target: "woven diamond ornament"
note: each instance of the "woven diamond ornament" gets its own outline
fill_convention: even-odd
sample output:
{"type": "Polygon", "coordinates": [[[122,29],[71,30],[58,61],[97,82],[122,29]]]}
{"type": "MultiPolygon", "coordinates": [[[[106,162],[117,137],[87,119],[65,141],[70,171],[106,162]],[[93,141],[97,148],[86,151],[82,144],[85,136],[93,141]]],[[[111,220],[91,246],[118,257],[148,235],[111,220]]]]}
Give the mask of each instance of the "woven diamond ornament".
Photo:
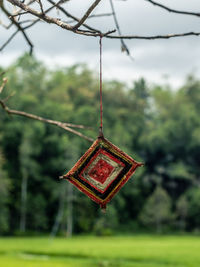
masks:
{"type": "Polygon", "coordinates": [[[129,156],[107,140],[101,135],[92,145],[67,174],[62,177],[66,179],[76,186],[76,187],[94,201],[99,204],[102,209],[106,209],[106,205],[129,179],[138,167],[144,164],[137,162],[129,156]]]}
{"type": "Polygon", "coordinates": [[[106,209],[106,205],[130,178],[133,173],[135,172],[136,168],[144,164],[137,162],[117,147],[104,138],[103,133],[103,119],[102,96],[102,35],[100,35],[100,120],[99,137],[78,161],[70,171],[65,175],[60,177],[69,180],[73,184],[81,191],[94,201],[99,204],[104,211],[106,209]]]}

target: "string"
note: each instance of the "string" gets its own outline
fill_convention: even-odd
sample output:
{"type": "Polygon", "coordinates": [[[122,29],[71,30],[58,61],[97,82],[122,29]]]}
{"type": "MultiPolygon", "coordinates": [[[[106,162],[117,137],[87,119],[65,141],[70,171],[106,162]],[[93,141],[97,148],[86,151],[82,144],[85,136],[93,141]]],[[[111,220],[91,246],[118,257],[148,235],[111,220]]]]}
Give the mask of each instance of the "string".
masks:
{"type": "Polygon", "coordinates": [[[103,136],[103,112],[102,97],[102,37],[100,34],[99,46],[100,44],[100,121],[99,136],[103,136]]]}

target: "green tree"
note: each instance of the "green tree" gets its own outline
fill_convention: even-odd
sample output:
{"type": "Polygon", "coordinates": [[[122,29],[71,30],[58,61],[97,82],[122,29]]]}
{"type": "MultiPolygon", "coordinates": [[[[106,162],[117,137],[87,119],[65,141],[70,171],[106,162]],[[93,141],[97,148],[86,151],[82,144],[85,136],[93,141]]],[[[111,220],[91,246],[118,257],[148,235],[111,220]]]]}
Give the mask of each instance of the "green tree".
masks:
{"type": "Polygon", "coordinates": [[[139,217],[139,218],[143,225],[148,227],[155,228],[156,228],[157,232],[162,232],[162,231],[164,227],[170,225],[168,224],[172,221],[171,204],[171,200],[169,196],[165,190],[160,186],[157,186],[155,190],[152,195],[148,198],[143,208],[139,217]]]}
{"type": "MultiPolygon", "coordinates": [[[[200,82],[193,77],[189,77],[184,86],[176,90],[171,90],[169,86],[154,85],[150,87],[144,79],[138,79],[131,87],[117,81],[105,81],[103,93],[104,109],[104,135],[112,142],[137,160],[145,163],[145,167],[139,169],[112,201],[108,206],[108,214],[104,217],[99,216],[98,206],[77,190],[73,189],[73,197],[69,198],[58,177],[67,172],[88,148],[90,143],[72,134],[50,125],[44,124],[21,117],[7,115],[4,111],[0,109],[0,130],[1,134],[0,145],[6,161],[1,168],[5,176],[12,177],[12,185],[10,192],[4,200],[9,201],[9,205],[3,205],[14,219],[9,221],[9,233],[18,230],[22,208],[21,202],[21,188],[26,189],[27,197],[22,202],[26,204],[26,222],[27,231],[49,231],[56,232],[60,230],[66,232],[67,224],[77,233],[84,232],[88,233],[105,225],[108,229],[113,228],[120,231],[125,229],[134,230],[144,220],[139,220],[143,213],[148,219],[148,227],[162,229],[172,220],[171,211],[176,214],[177,221],[186,220],[186,229],[198,228],[198,205],[198,190],[200,167],[199,161],[200,155],[200,118],[199,114],[200,82]],[[162,199],[161,203],[156,202],[157,195],[162,199]],[[188,205],[188,214],[184,213],[187,201],[188,205]],[[182,196],[186,197],[186,202],[182,200],[182,196]],[[155,213],[156,204],[159,212],[155,213]],[[190,193],[195,189],[194,196],[190,193]]],[[[5,98],[14,90],[16,96],[9,98],[8,105],[12,108],[36,114],[51,119],[89,126],[94,129],[80,129],[85,134],[94,138],[98,135],[99,117],[99,92],[97,75],[90,70],[84,65],[76,65],[66,68],[61,68],[51,71],[35,58],[24,54],[17,62],[8,68],[7,73],[9,80],[1,98],[5,98]]]]}
{"type": "Polygon", "coordinates": [[[194,229],[199,231],[200,229],[200,189],[198,186],[197,188],[193,188],[191,189],[187,192],[188,208],[188,218],[187,223],[190,230],[194,229]]]}
{"type": "Polygon", "coordinates": [[[188,214],[189,204],[187,198],[185,194],[183,194],[178,200],[176,206],[176,213],[178,221],[178,223],[180,230],[184,231],[186,229],[186,225],[188,214]]]}
{"type": "Polygon", "coordinates": [[[3,164],[4,160],[1,151],[0,152],[0,234],[7,233],[9,229],[9,208],[8,210],[9,194],[10,182],[7,176],[7,174],[3,168],[3,164]]]}

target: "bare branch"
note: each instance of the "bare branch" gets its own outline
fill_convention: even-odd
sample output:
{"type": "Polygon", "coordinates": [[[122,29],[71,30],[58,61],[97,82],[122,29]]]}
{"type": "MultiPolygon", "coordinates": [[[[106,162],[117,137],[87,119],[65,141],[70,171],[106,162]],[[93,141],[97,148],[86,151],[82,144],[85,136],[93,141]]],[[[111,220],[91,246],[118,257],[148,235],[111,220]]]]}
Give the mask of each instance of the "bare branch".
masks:
{"type": "Polygon", "coordinates": [[[40,8],[42,13],[44,13],[43,5],[42,4],[41,0],[37,0],[38,4],[39,2],[40,8]]]}
{"type": "Polygon", "coordinates": [[[89,8],[84,15],[79,21],[73,28],[76,29],[78,29],[85,21],[89,16],[94,9],[99,3],[101,0],[96,0],[89,8]]]}
{"type": "Polygon", "coordinates": [[[200,12],[194,12],[182,11],[173,9],[161,4],[151,0],[144,0],[152,4],[168,11],[173,13],[187,15],[195,16],[200,17],[200,12]]]}
{"type": "MultiPolygon", "coordinates": [[[[83,125],[79,125],[68,123],[62,122],[44,118],[33,114],[22,111],[10,109],[6,104],[6,103],[11,96],[13,96],[13,93],[6,98],[4,100],[0,99],[0,104],[3,109],[9,114],[16,115],[39,121],[49,124],[55,125],[63,129],[81,137],[91,142],[93,142],[93,139],[84,135],[78,131],[70,128],[88,129],[92,129],[89,127],[87,127],[83,125]]],[[[7,78],[3,78],[3,82],[1,86],[0,87],[0,93],[2,93],[3,89],[5,86],[8,80],[7,78]]],[[[5,73],[1,73],[0,76],[1,76],[5,73]]]]}
{"type": "MultiPolygon", "coordinates": [[[[13,18],[12,17],[8,10],[4,7],[3,2],[1,3],[0,1],[0,6],[5,15],[11,20],[13,24],[17,27],[18,31],[20,31],[23,35],[28,44],[29,44],[30,48],[30,54],[32,54],[33,46],[33,45],[30,40],[28,36],[27,35],[24,30],[17,21],[13,18]]],[[[13,38],[17,33],[16,31],[3,46],[4,48],[6,43],[6,46],[13,38]]]]}
{"type": "MultiPolygon", "coordinates": [[[[74,27],[58,19],[48,16],[44,13],[44,14],[33,9],[21,2],[17,0],[6,0],[8,1],[12,4],[17,6],[31,14],[49,23],[55,24],[60,27],[67,30],[72,31],[78,34],[89,36],[94,36],[94,37],[102,35],[105,36],[115,31],[109,31],[105,33],[101,33],[100,31],[96,32],[92,31],[86,31],[75,29],[74,28],[74,27]]],[[[57,3],[55,6],[56,6],[59,4],[57,3]]],[[[29,28],[28,27],[24,28],[25,29],[29,28]]],[[[58,2],[62,2],[62,0],[61,1],[58,2]]],[[[100,1],[102,0],[97,0],[100,1]]]]}
{"type": "MultiPolygon", "coordinates": [[[[43,122],[49,124],[55,125],[63,129],[81,137],[91,142],[93,142],[93,139],[84,135],[81,133],[73,129],[71,129],[69,126],[75,127],[75,125],[73,124],[68,123],[64,123],[57,121],[48,119],[32,114],[22,111],[14,110],[9,108],[5,103],[5,101],[1,100],[0,99],[0,104],[5,111],[9,114],[17,115],[25,117],[31,119],[43,122]]],[[[80,128],[78,124],[78,127],[76,126],[77,128],[80,128]]],[[[84,128],[86,127],[82,126],[80,127],[84,128]]]]}
{"type": "Polygon", "coordinates": [[[200,34],[200,32],[187,32],[185,33],[175,34],[159,35],[148,36],[132,35],[126,35],[118,36],[112,35],[108,35],[104,36],[107,38],[114,39],[143,39],[147,40],[162,39],[168,39],[177,37],[192,36],[199,36],[200,34]]]}
{"type": "MultiPolygon", "coordinates": [[[[113,2],[114,1],[110,0],[110,3],[112,11],[115,24],[117,30],[120,37],[122,35],[121,32],[119,24],[117,18],[115,10],[113,3],[113,2]]],[[[129,57],[133,60],[133,59],[127,46],[122,38],[120,38],[121,45],[121,49],[123,53],[125,51],[129,57]]]]}
{"type": "MultiPolygon", "coordinates": [[[[87,19],[95,18],[104,17],[111,16],[114,14],[112,13],[103,13],[102,14],[98,14],[90,15],[87,19]]],[[[91,27],[86,24],[82,24],[82,26],[87,27],[89,27],[92,31],[92,29],[97,32],[100,31],[91,27]]],[[[66,21],[65,22],[70,24],[71,23],[75,22],[75,20],[74,19],[70,19],[72,20],[66,21]]],[[[77,22],[78,20],[79,19],[76,20],[77,22]]]]}
{"type": "Polygon", "coordinates": [[[10,42],[15,36],[19,31],[18,28],[8,39],[0,48],[0,51],[2,51],[10,42]]]}
{"type": "Polygon", "coordinates": [[[12,17],[13,18],[19,16],[19,17],[23,15],[28,14],[28,12],[24,11],[26,12],[22,12],[20,8],[20,12],[18,13],[13,14],[9,17],[11,18],[12,17]]]}
{"type": "MultiPolygon", "coordinates": [[[[13,16],[18,16],[23,15],[28,13],[26,12],[22,12],[22,9],[20,8],[17,10],[16,10],[12,16],[15,17],[13,16]]],[[[34,3],[36,0],[31,0],[27,2],[26,5],[28,6],[34,3]]]]}
{"type": "MultiPolygon", "coordinates": [[[[58,5],[56,7],[61,11],[68,17],[73,19],[74,21],[79,22],[79,19],[65,10],[64,8],[58,5]]],[[[95,32],[99,32],[100,34],[100,31],[96,29],[91,27],[88,25],[84,23],[81,25],[88,29],[95,32]]],[[[54,5],[56,4],[54,1],[50,0],[47,1],[54,5]]],[[[65,22],[67,23],[71,23],[71,21],[69,22],[65,22]]],[[[44,12],[47,13],[47,11],[44,12]]]]}
{"type": "Polygon", "coordinates": [[[104,13],[100,14],[94,14],[89,16],[88,19],[91,18],[104,17],[108,16],[112,16],[114,14],[112,13],[104,13]]]}
{"type": "MultiPolygon", "coordinates": [[[[49,23],[57,24],[59,26],[65,29],[70,30],[72,31],[72,27],[69,25],[57,19],[47,16],[47,15],[37,11],[32,8],[31,8],[23,3],[17,0],[8,0],[9,3],[10,1],[10,3],[19,7],[25,11],[45,21],[49,23]]],[[[60,0],[59,2],[61,2],[60,0]]]]}

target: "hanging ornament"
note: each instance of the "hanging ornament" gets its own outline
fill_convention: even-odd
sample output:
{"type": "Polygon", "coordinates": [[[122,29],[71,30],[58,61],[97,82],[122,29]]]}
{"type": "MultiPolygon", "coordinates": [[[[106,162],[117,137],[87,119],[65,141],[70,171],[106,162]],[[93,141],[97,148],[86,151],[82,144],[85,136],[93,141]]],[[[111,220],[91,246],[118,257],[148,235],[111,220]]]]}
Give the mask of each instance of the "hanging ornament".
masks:
{"type": "Polygon", "coordinates": [[[103,120],[102,97],[102,36],[100,36],[100,122],[99,135],[92,145],[79,160],[74,166],[66,175],[62,176],[62,178],[66,179],[76,186],[79,190],[86,194],[87,196],[100,205],[100,206],[104,211],[106,209],[106,205],[130,178],[135,171],[137,167],[144,165],[137,162],[129,156],[107,140],[103,135],[103,120]]]}

